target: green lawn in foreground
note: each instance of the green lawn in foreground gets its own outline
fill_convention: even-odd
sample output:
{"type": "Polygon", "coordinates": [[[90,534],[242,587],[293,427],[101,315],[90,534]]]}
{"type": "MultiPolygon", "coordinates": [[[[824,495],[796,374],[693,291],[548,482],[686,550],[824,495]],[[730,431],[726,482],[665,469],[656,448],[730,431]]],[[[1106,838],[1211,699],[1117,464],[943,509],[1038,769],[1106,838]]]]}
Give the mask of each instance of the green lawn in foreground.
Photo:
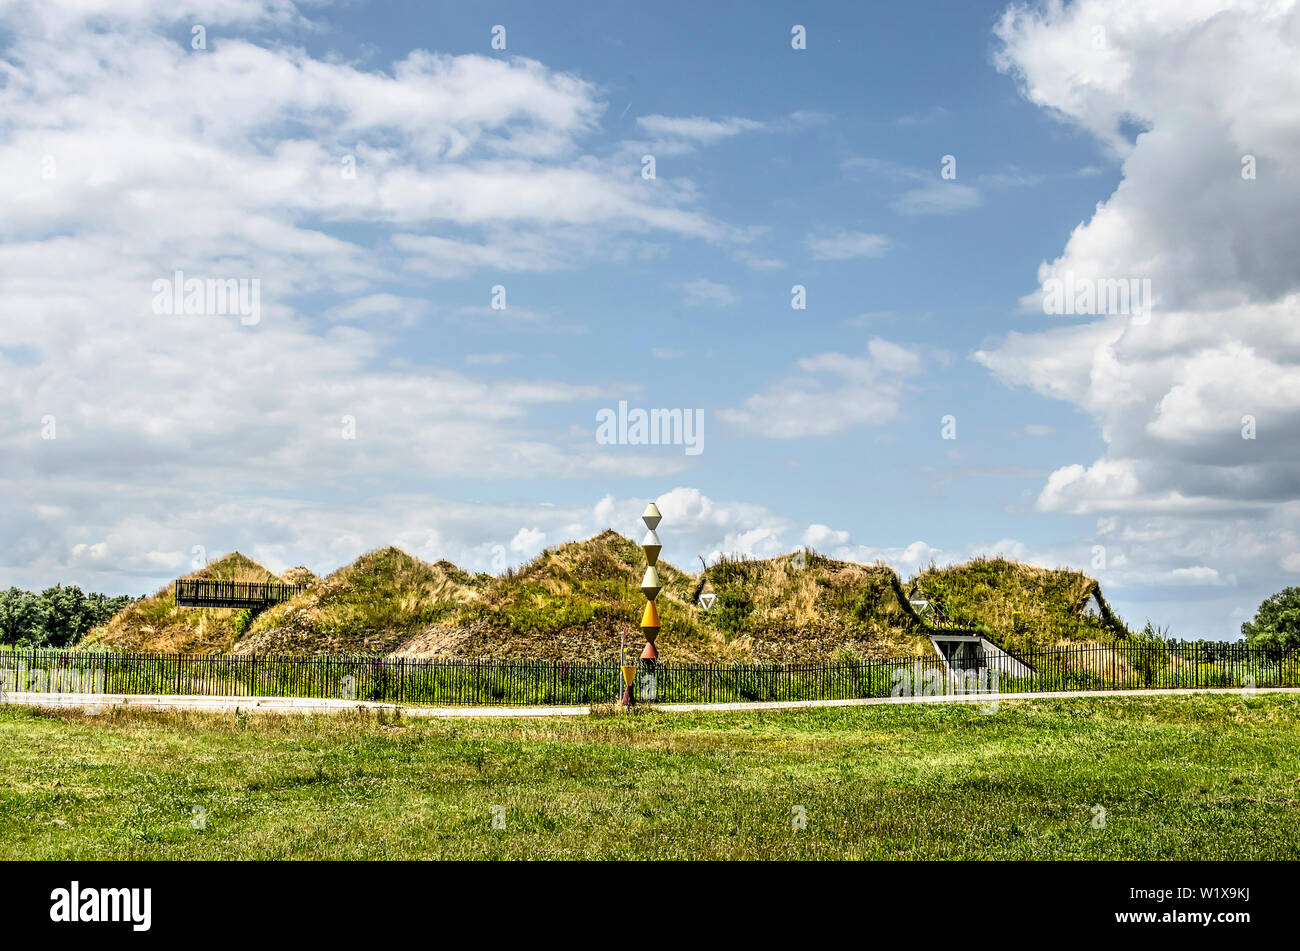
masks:
{"type": "Polygon", "coordinates": [[[353,717],[122,714],[85,718],[0,707],[0,858],[194,858],[1009,858],[1267,859],[1300,857],[1300,696],[1231,696],[1007,701],[991,716],[972,706],[886,706],[761,713],[620,715],[526,721],[380,721],[353,717]],[[191,828],[194,806],[206,809],[206,829],[191,828]],[[505,829],[492,828],[493,806],[504,806],[505,829]],[[804,808],[806,829],[792,828],[796,805],[804,808]],[[1105,828],[1093,828],[1095,805],[1105,807],[1105,828]]]}

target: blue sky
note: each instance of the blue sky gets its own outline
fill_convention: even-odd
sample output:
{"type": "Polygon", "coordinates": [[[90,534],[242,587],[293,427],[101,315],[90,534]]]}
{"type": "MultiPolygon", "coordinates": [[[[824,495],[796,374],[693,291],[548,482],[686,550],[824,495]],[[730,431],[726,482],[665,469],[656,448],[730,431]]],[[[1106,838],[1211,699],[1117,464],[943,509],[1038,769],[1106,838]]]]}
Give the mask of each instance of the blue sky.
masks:
{"type": "Polygon", "coordinates": [[[840,557],[889,561],[906,577],[925,565],[992,553],[1090,571],[1128,622],[1170,624],[1179,636],[1235,637],[1241,620],[1300,569],[1292,434],[1297,426],[1294,225],[1281,224],[1300,192],[1284,165],[1300,123],[1207,79],[1214,71],[1283,100],[1294,91],[1275,41],[1295,11],[1244,4],[1152,5],[1137,16],[1102,0],[1008,11],[1005,3],[659,5],[554,3],[301,5],[230,0],[194,12],[145,2],[88,14],[20,2],[0,3],[1,170],[17,185],[0,220],[0,395],[7,495],[0,581],[139,592],[235,547],[276,567],[331,569],[380,544],[490,570],[610,525],[630,535],[645,499],[660,499],[665,556],[684,567],[727,550],[767,556],[808,544],[840,557]],[[1150,278],[1160,307],[1149,323],[1111,314],[1049,317],[1034,297],[1047,277],[1068,271],[1089,279],[1150,278]],[[148,287],[178,270],[202,278],[260,280],[260,319],[152,313],[148,287]],[[625,400],[632,407],[704,410],[704,449],[597,444],[596,414],[625,400]],[[1249,151],[1268,173],[1244,187],[1238,160],[1249,151]],[[1239,417],[1259,417],[1259,439],[1241,439],[1239,417]],[[792,25],[806,27],[807,49],[791,49],[792,25]],[[806,287],[807,310],[790,308],[794,284],[806,287]],[[491,48],[495,25],[505,26],[506,50],[491,48]],[[1223,63],[1202,58],[1228,41],[1223,63]]]}

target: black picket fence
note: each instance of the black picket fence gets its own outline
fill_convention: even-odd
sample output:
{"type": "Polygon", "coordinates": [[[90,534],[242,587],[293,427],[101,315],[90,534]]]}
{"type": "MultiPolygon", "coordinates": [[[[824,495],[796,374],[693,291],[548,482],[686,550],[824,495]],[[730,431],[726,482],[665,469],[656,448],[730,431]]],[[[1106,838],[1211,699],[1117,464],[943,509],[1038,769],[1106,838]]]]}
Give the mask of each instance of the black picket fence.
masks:
{"type": "MultiPolygon", "coordinates": [[[[0,650],[0,691],[333,698],[444,705],[584,705],[615,702],[623,690],[618,664],[484,660],[478,661],[389,657],[271,657],[38,650],[0,650]]],[[[1144,643],[1007,654],[991,653],[959,670],[937,656],[896,658],[842,663],[769,665],[659,664],[638,667],[635,692],[642,701],[677,703],[855,699],[874,697],[1187,687],[1260,688],[1300,685],[1300,654],[1275,655],[1241,645],[1172,645],[1144,643]]]]}

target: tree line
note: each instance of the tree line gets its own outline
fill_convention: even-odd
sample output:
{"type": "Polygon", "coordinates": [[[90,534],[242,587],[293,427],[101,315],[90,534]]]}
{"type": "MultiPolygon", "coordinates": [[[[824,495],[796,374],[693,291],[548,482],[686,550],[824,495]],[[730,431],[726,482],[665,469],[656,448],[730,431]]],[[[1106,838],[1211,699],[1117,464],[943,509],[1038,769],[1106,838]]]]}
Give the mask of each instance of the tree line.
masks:
{"type": "Polygon", "coordinates": [[[99,593],[85,594],[79,587],[56,585],[37,594],[12,587],[0,592],[0,644],[21,647],[65,647],[74,645],[93,628],[106,622],[124,607],[137,599],[131,596],[111,596],[99,593]]]}

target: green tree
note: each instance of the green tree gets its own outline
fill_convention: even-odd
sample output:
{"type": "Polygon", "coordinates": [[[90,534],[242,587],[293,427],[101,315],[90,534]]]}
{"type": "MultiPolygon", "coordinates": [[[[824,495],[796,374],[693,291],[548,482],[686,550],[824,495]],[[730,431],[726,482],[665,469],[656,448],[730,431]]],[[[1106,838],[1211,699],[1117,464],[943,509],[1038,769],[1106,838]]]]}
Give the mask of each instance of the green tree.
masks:
{"type": "Polygon", "coordinates": [[[86,596],[79,587],[57,585],[37,594],[11,587],[0,593],[0,644],[28,647],[66,647],[75,645],[94,627],[108,622],[116,613],[136,599],[129,596],[108,596],[97,592],[86,596]]]}
{"type": "Polygon", "coordinates": [[[0,643],[8,645],[32,645],[43,635],[44,621],[41,603],[34,594],[12,587],[0,593],[0,643]]]}
{"type": "Polygon", "coordinates": [[[65,647],[73,644],[91,628],[91,613],[87,607],[85,595],[79,587],[58,585],[47,589],[40,594],[44,614],[43,639],[35,646],[65,647]]]}
{"type": "Polygon", "coordinates": [[[1300,648],[1300,588],[1288,587],[1265,600],[1259,607],[1253,621],[1242,623],[1241,631],[1251,646],[1262,648],[1272,654],[1278,655],[1300,648]]]}
{"type": "Polygon", "coordinates": [[[106,623],[121,610],[138,599],[128,595],[110,596],[99,593],[92,593],[86,596],[86,607],[89,624],[82,632],[78,639],[91,629],[106,623]]]}

